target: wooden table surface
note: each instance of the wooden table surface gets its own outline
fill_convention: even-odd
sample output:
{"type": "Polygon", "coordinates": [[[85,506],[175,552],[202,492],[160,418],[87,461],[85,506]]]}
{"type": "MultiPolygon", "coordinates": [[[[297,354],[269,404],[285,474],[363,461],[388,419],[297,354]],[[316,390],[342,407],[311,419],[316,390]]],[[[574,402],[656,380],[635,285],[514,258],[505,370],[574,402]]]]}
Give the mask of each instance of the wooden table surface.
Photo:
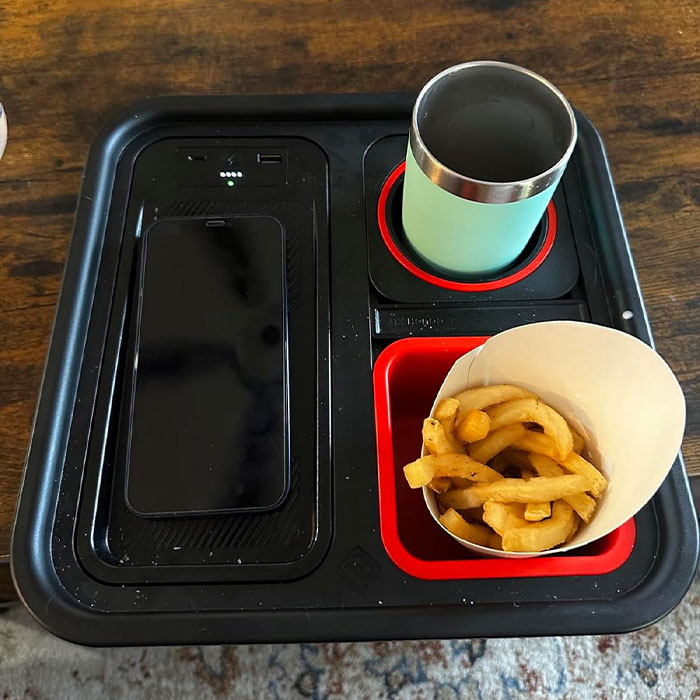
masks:
{"type": "Polygon", "coordinates": [[[682,382],[689,407],[684,453],[689,471],[700,473],[700,138],[700,7],[695,0],[580,1],[506,0],[373,1],[276,0],[120,0],[0,0],[0,95],[9,119],[9,145],[0,165],[0,557],[8,555],[14,510],[86,153],[97,128],[115,108],[149,96],[179,93],[202,94],[336,92],[416,90],[432,75],[452,63],[481,58],[506,60],[534,69],[553,81],[597,126],[605,139],[657,346],[682,382]]]}

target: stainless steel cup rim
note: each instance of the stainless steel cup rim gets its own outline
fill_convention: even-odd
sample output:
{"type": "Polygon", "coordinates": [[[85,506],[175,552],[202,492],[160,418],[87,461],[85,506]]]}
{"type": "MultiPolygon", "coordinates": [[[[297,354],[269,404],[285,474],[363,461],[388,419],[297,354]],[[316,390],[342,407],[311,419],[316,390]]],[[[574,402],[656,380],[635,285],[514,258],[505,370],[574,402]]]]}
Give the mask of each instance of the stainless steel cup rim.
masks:
{"type": "Polygon", "coordinates": [[[409,134],[409,144],[413,155],[419,167],[427,177],[441,188],[464,199],[485,203],[508,203],[520,201],[531,197],[545,190],[558,179],[565,168],[576,144],[577,134],[577,125],[573,110],[563,93],[550,82],[538,74],[520,66],[500,61],[474,61],[459,64],[449,67],[435,76],[423,87],[418,96],[413,110],[409,134]],[[518,72],[534,79],[544,86],[558,99],[568,115],[571,131],[571,137],[567,148],[561,158],[547,170],[533,177],[522,180],[506,182],[497,182],[476,179],[459,173],[442,163],[429,151],[420,134],[418,120],[420,108],[427,94],[439,82],[452,74],[484,67],[495,67],[510,71],[518,72]]]}

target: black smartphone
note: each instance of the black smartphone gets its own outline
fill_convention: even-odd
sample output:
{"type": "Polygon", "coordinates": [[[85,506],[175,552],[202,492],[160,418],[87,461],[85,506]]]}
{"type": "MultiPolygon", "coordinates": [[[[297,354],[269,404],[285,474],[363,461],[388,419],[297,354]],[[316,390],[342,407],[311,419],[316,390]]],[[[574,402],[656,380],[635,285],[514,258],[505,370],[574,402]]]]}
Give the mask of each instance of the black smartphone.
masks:
{"type": "Polygon", "coordinates": [[[142,236],[137,275],[139,287],[131,384],[131,404],[126,489],[126,503],[136,514],[147,517],[184,516],[274,509],[285,499],[289,481],[287,338],[284,229],[279,221],[271,216],[243,216],[224,219],[172,219],[154,223],[142,236]]]}

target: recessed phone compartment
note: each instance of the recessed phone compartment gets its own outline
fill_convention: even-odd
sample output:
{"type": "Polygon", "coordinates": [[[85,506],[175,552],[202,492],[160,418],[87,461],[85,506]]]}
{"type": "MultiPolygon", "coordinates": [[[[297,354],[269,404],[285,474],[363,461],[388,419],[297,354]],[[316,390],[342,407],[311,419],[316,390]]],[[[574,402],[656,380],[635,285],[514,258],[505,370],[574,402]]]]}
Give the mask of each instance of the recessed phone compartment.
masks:
{"type": "Polygon", "coordinates": [[[80,505],[78,546],[84,565],[98,578],[112,582],[278,579],[297,576],[317,562],[331,533],[329,524],[320,527],[328,507],[318,472],[325,459],[306,421],[318,411],[318,345],[328,330],[317,325],[324,296],[319,295],[318,249],[326,232],[324,208],[315,211],[310,204],[325,197],[326,159],[319,147],[303,139],[256,140],[164,139],[141,152],[134,165],[135,197],[143,197],[126,223],[107,337],[107,355],[97,394],[95,437],[89,444],[85,486],[91,496],[80,505]],[[216,197],[202,169],[220,168],[223,157],[263,170],[254,157],[262,149],[287,156],[296,184],[221,186],[216,197]]]}

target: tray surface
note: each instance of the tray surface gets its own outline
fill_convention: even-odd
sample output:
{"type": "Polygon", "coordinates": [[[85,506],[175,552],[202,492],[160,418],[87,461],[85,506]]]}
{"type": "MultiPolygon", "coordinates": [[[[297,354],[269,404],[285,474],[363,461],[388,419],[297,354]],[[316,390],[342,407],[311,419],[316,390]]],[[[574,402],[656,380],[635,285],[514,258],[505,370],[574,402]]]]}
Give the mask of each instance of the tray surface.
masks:
{"type": "Polygon", "coordinates": [[[148,102],[117,119],[96,138],[89,156],[18,510],[13,543],[13,571],[20,594],[34,615],[54,633],[77,642],[103,644],[254,642],[560,634],[626,631],[653,622],[674,607],[688,588],[697,564],[698,536],[695,516],[680,457],[652,501],[635,517],[636,539],[628,557],[603,573],[425,580],[401,571],[387,554],[380,531],[372,368],[383,350],[400,338],[488,336],[518,324],[554,319],[578,319],[615,327],[652,342],[602,143],[593,126],[579,113],[579,143],[554,199],[557,234],[546,257],[532,273],[498,289],[470,290],[442,287],[412,273],[386,247],[377,213],[385,180],[403,161],[412,95],[356,95],[352,96],[168,98],[148,102]],[[136,517],[123,504],[123,462],[117,449],[124,374],[132,344],[134,244],[140,227],[167,217],[211,219],[268,213],[280,221],[287,235],[290,323],[290,365],[300,378],[290,375],[292,450],[289,494],[280,509],[267,513],[150,520],[136,517]],[[284,148],[288,170],[276,180],[253,187],[221,187],[212,172],[183,176],[179,156],[200,154],[271,146],[284,148]]]}

